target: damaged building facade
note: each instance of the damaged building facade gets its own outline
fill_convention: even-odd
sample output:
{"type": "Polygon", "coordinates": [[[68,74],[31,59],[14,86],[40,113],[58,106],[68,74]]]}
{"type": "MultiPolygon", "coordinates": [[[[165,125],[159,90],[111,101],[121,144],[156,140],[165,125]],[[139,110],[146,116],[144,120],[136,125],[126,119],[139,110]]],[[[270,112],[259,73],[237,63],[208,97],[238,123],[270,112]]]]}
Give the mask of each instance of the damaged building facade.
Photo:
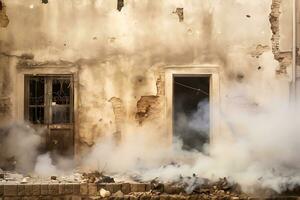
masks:
{"type": "Polygon", "coordinates": [[[242,126],[225,120],[237,110],[244,112],[252,112],[276,103],[287,104],[297,98],[297,79],[300,75],[297,65],[298,49],[296,26],[300,20],[294,0],[204,0],[180,1],[168,0],[164,1],[142,0],[133,1],[75,0],[51,0],[47,1],[35,0],[0,0],[0,122],[2,126],[21,121],[29,122],[35,129],[42,128],[46,131],[46,146],[51,150],[57,150],[63,154],[80,154],[91,147],[104,136],[111,135],[119,142],[128,134],[139,134],[143,132],[156,137],[157,144],[167,145],[171,143],[174,135],[181,137],[186,148],[195,148],[201,150],[204,144],[239,136],[232,134],[242,126]],[[204,117],[205,124],[198,128],[204,133],[197,140],[190,141],[191,133],[199,136],[180,122],[190,120],[175,113],[183,113],[187,115],[198,109],[202,104],[210,115],[204,117]]]}

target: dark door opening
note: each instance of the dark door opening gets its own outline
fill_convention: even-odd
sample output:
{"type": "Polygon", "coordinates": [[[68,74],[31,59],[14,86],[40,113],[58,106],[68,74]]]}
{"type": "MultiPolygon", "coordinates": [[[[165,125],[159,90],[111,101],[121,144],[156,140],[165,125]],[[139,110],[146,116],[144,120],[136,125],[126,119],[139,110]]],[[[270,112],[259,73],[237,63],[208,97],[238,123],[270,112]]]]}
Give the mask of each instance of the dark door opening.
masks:
{"type": "Polygon", "coordinates": [[[174,76],[173,79],[173,135],[181,140],[183,144],[183,149],[188,150],[197,150],[203,152],[205,145],[209,143],[210,121],[209,99],[210,77],[184,76],[174,76]]]}
{"type": "Polygon", "coordinates": [[[74,147],[74,136],[73,129],[74,131],[73,114],[73,77],[70,75],[58,75],[60,76],[45,75],[41,76],[37,75],[25,75],[25,120],[29,121],[34,127],[43,127],[46,129],[45,144],[42,148],[43,151],[49,151],[57,153],[64,156],[68,156],[73,155],[74,147]]]}

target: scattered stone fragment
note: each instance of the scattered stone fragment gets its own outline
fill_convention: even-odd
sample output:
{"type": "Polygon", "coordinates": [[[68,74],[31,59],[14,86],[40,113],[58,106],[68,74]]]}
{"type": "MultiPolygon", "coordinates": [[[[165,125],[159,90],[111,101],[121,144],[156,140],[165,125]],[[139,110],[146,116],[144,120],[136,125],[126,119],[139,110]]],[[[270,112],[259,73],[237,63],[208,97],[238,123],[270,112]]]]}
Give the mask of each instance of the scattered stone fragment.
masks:
{"type": "Polygon", "coordinates": [[[99,193],[102,198],[108,197],[112,194],[110,192],[102,188],[101,188],[99,192],[99,193]]]}
{"type": "Polygon", "coordinates": [[[113,194],[113,196],[119,198],[123,198],[124,196],[123,192],[119,190],[117,192],[113,194]]]}
{"type": "Polygon", "coordinates": [[[28,179],[26,176],[25,179],[24,177],[20,183],[23,184],[29,183],[28,182],[27,178],[28,179]]]}
{"type": "Polygon", "coordinates": [[[57,177],[55,176],[51,176],[50,179],[53,180],[57,180],[57,177]]]}

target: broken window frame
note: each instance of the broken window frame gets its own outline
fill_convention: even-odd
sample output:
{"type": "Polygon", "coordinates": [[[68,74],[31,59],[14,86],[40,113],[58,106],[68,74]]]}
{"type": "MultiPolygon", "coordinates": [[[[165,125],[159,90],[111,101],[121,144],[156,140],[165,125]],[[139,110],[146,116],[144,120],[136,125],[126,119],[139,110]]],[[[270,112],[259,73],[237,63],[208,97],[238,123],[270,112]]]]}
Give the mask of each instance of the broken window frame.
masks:
{"type": "Polygon", "coordinates": [[[37,75],[27,74],[25,75],[24,94],[24,119],[29,122],[33,124],[50,125],[68,125],[73,124],[74,116],[73,108],[74,106],[73,76],[71,75],[37,75]],[[53,82],[54,79],[70,80],[70,84],[69,89],[70,89],[69,100],[69,104],[53,105],[52,106],[53,100],[53,96],[52,92],[53,82]],[[42,105],[30,105],[29,99],[30,97],[30,80],[33,78],[44,78],[44,104],[42,105]],[[53,106],[69,107],[69,120],[66,120],[68,121],[62,123],[58,122],[53,122],[53,106]],[[29,111],[30,107],[43,107],[44,109],[44,119],[43,123],[34,123],[36,122],[30,120],[30,113],[29,111]]]}

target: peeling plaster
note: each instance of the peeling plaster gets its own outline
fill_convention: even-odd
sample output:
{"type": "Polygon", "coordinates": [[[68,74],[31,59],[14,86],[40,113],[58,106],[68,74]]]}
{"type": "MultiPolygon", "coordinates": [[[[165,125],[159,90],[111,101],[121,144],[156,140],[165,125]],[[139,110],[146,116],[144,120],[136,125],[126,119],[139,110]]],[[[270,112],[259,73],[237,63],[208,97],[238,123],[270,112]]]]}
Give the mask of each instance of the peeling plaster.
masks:
{"type": "Polygon", "coordinates": [[[0,0],[0,27],[4,27],[3,28],[7,27],[9,23],[9,19],[6,13],[6,7],[4,3],[0,0]]]}
{"type": "Polygon", "coordinates": [[[255,50],[254,50],[250,53],[252,57],[258,58],[265,52],[271,49],[270,48],[268,45],[262,45],[260,44],[256,46],[255,50]]]}
{"type": "Polygon", "coordinates": [[[280,30],[279,32],[280,26],[280,22],[279,18],[281,13],[280,8],[282,1],[283,0],[272,0],[271,8],[271,12],[269,16],[269,20],[271,25],[272,37],[271,39],[272,43],[272,51],[274,55],[274,57],[279,63],[279,67],[276,71],[277,74],[282,74],[286,75],[287,73],[287,68],[292,62],[292,52],[281,52],[280,49],[280,30]]]}
{"type": "Polygon", "coordinates": [[[121,135],[122,125],[124,122],[126,114],[125,108],[123,102],[120,98],[114,97],[113,97],[108,101],[112,103],[113,110],[115,118],[116,131],[115,136],[118,142],[121,138],[121,135]]]}

